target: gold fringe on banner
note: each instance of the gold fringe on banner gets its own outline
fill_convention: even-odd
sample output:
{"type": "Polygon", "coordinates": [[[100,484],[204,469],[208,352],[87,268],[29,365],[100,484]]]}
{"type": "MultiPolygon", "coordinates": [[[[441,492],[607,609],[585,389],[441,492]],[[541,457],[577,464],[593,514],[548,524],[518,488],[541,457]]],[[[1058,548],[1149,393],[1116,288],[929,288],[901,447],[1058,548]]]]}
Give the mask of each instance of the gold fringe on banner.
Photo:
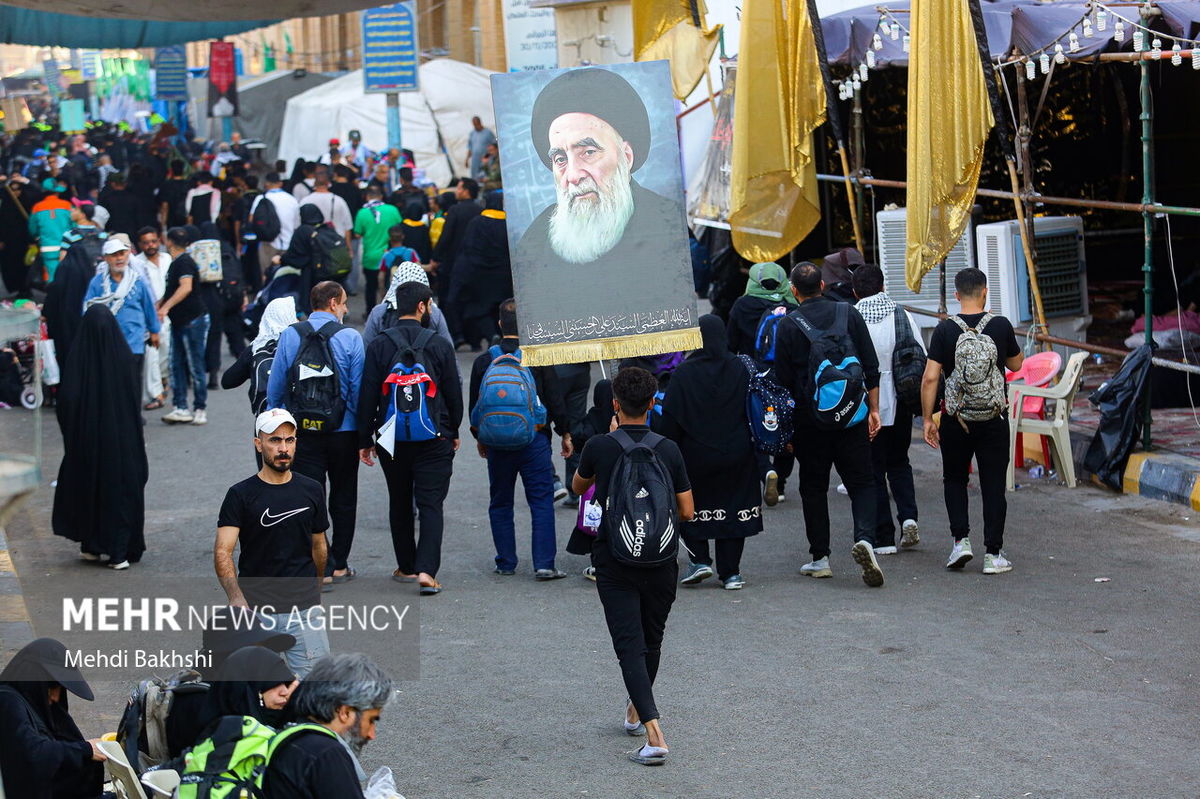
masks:
{"type": "Polygon", "coordinates": [[[544,366],[618,359],[694,350],[702,347],[702,339],[699,327],[669,331],[571,342],[521,346],[523,366],[544,366]]]}

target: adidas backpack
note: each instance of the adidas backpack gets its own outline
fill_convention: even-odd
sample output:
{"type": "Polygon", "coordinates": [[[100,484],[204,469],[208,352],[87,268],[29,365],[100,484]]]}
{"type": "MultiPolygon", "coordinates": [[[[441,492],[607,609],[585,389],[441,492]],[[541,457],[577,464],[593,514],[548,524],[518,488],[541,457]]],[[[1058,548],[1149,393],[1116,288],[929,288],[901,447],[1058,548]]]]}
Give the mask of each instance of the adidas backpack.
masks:
{"type": "Polygon", "coordinates": [[[991,420],[1003,414],[1007,408],[1006,379],[998,366],[998,350],[993,339],[982,332],[995,315],[986,312],[974,328],[969,327],[958,315],[949,317],[962,331],[955,344],[953,369],[946,379],[945,394],[945,412],[965,422],[978,422],[991,420]]]}
{"type": "Polygon", "coordinates": [[[921,344],[917,341],[904,309],[899,307],[894,310],[895,324],[895,344],[892,357],[892,371],[893,383],[898,403],[902,408],[915,416],[922,416],[921,385],[927,361],[927,356],[921,344]]]}
{"type": "Polygon", "coordinates": [[[603,519],[611,553],[618,562],[636,567],[655,567],[674,561],[678,546],[676,497],[672,478],[653,448],[665,438],[655,432],[647,432],[640,441],[634,441],[627,431],[619,429],[609,434],[621,447],[622,451],[613,467],[603,519]]]}
{"type": "Polygon", "coordinates": [[[309,321],[303,321],[292,326],[300,336],[300,346],[288,374],[288,392],[284,407],[296,418],[300,431],[311,433],[335,432],[342,424],[346,409],[340,388],[340,382],[330,343],[332,337],[345,327],[338,322],[328,322],[316,330],[309,321]]]}
{"type": "Polygon", "coordinates": [[[811,346],[808,362],[809,371],[807,385],[811,392],[812,408],[818,426],[830,429],[846,429],[861,423],[869,415],[865,385],[865,374],[848,331],[849,304],[838,302],[836,306],[834,324],[826,331],[817,330],[798,310],[789,315],[809,339],[811,346]]]}
{"type": "Polygon", "coordinates": [[[398,442],[415,442],[432,440],[440,436],[436,422],[432,417],[427,400],[437,395],[437,385],[424,366],[425,355],[424,349],[435,336],[431,330],[423,329],[412,342],[401,335],[398,328],[388,328],[384,333],[397,347],[396,360],[389,374],[385,377],[382,389],[385,399],[385,423],[394,418],[394,440],[398,442]]]}
{"type": "Polygon", "coordinates": [[[785,306],[779,306],[766,310],[760,318],[754,341],[754,358],[760,364],[773,364],[775,360],[778,326],[786,317],[788,312],[785,306]]]}
{"type": "Polygon", "coordinates": [[[538,397],[536,383],[530,370],[522,365],[520,348],[512,353],[504,353],[498,344],[488,349],[492,361],[483,376],[479,391],[479,398],[471,413],[471,424],[476,430],[476,438],[485,446],[502,450],[521,450],[529,445],[547,421],[547,410],[538,397]]]}
{"type": "Polygon", "coordinates": [[[217,722],[210,735],[184,753],[180,784],[174,795],[180,799],[239,799],[262,796],[260,788],[268,757],[269,747],[276,734],[273,729],[250,716],[222,716],[217,722]]]}
{"type": "Polygon", "coordinates": [[[741,354],[739,358],[750,374],[746,402],[746,413],[753,443],[758,451],[771,455],[783,454],[791,440],[793,432],[793,415],[795,403],[789,392],[774,380],[771,370],[759,371],[752,358],[741,354]]]}

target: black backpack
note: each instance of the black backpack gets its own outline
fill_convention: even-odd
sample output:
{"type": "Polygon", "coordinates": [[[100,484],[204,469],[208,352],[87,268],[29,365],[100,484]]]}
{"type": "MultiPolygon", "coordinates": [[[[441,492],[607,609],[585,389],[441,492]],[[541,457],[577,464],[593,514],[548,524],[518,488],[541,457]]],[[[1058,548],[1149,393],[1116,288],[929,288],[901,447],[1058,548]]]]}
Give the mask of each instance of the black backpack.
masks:
{"type": "Polygon", "coordinates": [[[267,342],[265,346],[253,352],[251,356],[251,373],[249,391],[249,397],[252,413],[256,416],[266,410],[267,396],[267,386],[277,347],[277,340],[267,342]]]}
{"type": "Polygon", "coordinates": [[[300,336],[301,344],[288,373],[288,392],[285,405],[296,419],[299,430],[309,433],[335,432],[341,425],[347,409],[340,390],[340,381],[329,340],[345,327],[337,322],[328,322],[318,330],[305,320],[292,326],[300,336]]]}
{"type": "Polygon", "coordinates": [[[263,194],[253,207],[247,227],[255,239],[261,242],[269,243],[277,238],[281,232],[281,224],[277,210],[266,194],[263,194]]]}
{"type": "Polygon", "coordinates": [[[812,410],[818,425],[828,429],[847,429],[862,422],[868,414],[864,372],[848,330],[849,304],[837,303],[833,325],[826,331],[817,330],[798,310],[789,315],[810,341],[807,382],[812,410]]]}
{"type": "Polygon", "coordinates": [[[192,218],[191,224],[198,226],[204,222],[209,222],[214,221],[211,214],[211,193],[205,193],[193,196],[187,212],[192,218]]]}
{"type": "Polygon", "coordinates": [[[611,553],[618,562],[637,567],[655,567],[674,561],[678,546],[676,497],[672,478],[654,449],[664,438],[655,432],[647,432],[641,441],[634,441],[627,431],[619,429],[609,434],[623,449],[613,467],[603,519],[611,553]]]}
{"type": "Polygon", "coordinates": [[[897,307],[895,311],[895,343],[892,359],[892,376],[898,403],[902,408],[916,416],[922,415],[921,385],[927,361],[927,356],[922,346],[916,339],[903,308],[897,307]]]}
{"type": "Polygon", "coordinates": [[[327,224],[318,226],[313,234],[313,246],[315,259],[313,275],[315,280],[320,281],[341,279],[349,275],[352,268],[352,257],[345,239],[333,228],[327,224]]]}

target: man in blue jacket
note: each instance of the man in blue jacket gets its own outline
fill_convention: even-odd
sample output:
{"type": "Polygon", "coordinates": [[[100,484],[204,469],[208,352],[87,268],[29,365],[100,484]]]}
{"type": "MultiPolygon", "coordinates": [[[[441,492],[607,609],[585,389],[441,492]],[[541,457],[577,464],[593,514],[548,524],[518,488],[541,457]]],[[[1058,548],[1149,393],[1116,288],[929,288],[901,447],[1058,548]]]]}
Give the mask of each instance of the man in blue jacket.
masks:
{"type": "MultiPolygon", "coordinates": [[[[326,584],[352,580],[356,572],[347,565],[356,523],[358,456],[356,410],[363,376],[364,344],[357,330],[340,325],[348,310],[346,292],[336,281],[324,281],[315,285],[309,294],[312,310],[307,321],[314,331],[320,331],[327,325],[334,324],[338,329],[328,338],[342,403],[342,420],[334,420],[332,432],[300,430],[294,468],[301,474],[325,485],[328,478],[328,507],[332,525],[332,536],[325,576],[326,584]]],[[[303,344],[298,324],[284,330],[280,336],[267,387],[267,408],[286,408],[295,415],[299,409],[287,406],[292,390],[292,367],[303,344]]]]}
{"type": "Polygon", "coordinates": [[[113,314],[134,356],[130,378],[138,389],[135,393],[140,411],[143,364],[147,339],[152,346],[158,347],[160,327],[153,294],[148,284],[140,279],[136,271],[127,268],[130,254],[128,245],[118,237],[105,240],[102,251],[105,264],[91,281],[85,294],[80,314],[93,304],[105,304],[113,314]]]}

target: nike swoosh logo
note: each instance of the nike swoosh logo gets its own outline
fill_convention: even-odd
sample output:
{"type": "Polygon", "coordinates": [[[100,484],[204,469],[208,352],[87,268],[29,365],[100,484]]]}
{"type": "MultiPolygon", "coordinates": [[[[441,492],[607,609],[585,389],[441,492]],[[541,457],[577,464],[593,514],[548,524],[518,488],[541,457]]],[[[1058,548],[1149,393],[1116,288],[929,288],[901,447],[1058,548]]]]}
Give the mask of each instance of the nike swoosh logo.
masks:
{"type": "Polygon", "coordinates": [[[275,515],[271,514],[269,508],[264,511],[260,520],[261,527],[267,527],[273,526],[291,517],[309,510],[310,509],[302,507],[275,515]]]}

